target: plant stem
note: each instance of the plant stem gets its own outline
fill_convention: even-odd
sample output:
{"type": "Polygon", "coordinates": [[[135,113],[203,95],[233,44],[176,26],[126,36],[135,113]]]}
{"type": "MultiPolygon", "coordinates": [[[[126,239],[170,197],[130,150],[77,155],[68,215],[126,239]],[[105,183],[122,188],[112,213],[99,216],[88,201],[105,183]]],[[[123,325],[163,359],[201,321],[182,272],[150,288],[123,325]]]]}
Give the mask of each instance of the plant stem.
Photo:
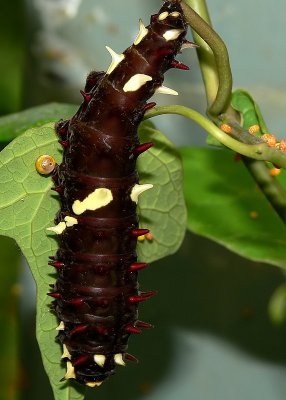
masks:
{"type": "Polygon", "coordinates": [[[201,46],[198,50],[198,54],[209,106],[207,113],[214,121],[217,121],[217,117],[228,109],[232,88],[232,77],[227,49],[223,41],[217,33],[212,29],[209,16],[206,5],[204,0],[185,0],[181,4],[183,10],[187,21],[194,32],[194,40],[201,46]],[[198,12],[194,12],[194,7],[198,12]],[[188,5],[189,3],[193,8],[188,5]]]}
{"type": "Polygon", "coordinates": [[[280,182],[269,174],[269,170],[263,161],[259,161],[251,159],[247,157],[243,157],[243,161],[248,170],[252,176],[263,193],[269,201],[274,209],[283,221],[286,222],[286,192],[284,187],[280,183],[280,182]]]}
{"type": "Polygon", "coordinates": [[[211,121],[196,111],[184,106],[176,105],[165,106],[155,107],[145,113],[144,120],[164,114],[175,114],[183,116],[194,121],[202,127],[221,143],[227,147],[238,153],[257,160],[271,161],[271,162],[280,166],[286,168],[286,153],[283,153],[275,148],[269,147],[266,143],[262,141],[256,144],[248,144],[242,143],[225,133],[220,129],[211,121]]]}
{"type": "MultiPolygon", "coordinates": [[[[200,46],[196,49],[198,57],[203,80],[207,97],[208,106],[210,106],[215,100],[217,94],[219,83],[218,76],[216,68],[216,63],[213,52],[207,43],[201,37],[192,26],[192,17],[189,17],[188,21],[191,26],[192,35],[195,42],[200,46]]],[[[204,21],[209,22],[210,20],[209,14],[204,1],[199,3],[199,6],[197,0],[189,1],[190,0],[185,0],[185,3],[191,5],[194,11],[197,12],[204,21]]]]}
{"type": "MultiPolygon", "coordinates": [[[[219,115],[225,112],[226,117],[232,119],[236,122],[239,122],[238,114],[232,108],[229,103],[232,89],[232,78],[227,49],[221,38],[215,33],[211,27],[211,23],[205,0],[183,0],[181,4],[186,18],[192,29],[194,39],[201,47],[197,50],[209,107],[207,112],[210,117],[218,126],[220,122],[219,115]],[[212,50],[213,54],[211,54],[210,49],[212,50]]],[[[251,153],[256,145],[251,145],[251,151],[242,152],[244,149],[240,146],[235,146],[231,147],[229,141],[223,142],[217,135],[217,139],[228,147],[243,155],[243,162],[258,185],[283,221],[286,222],[286,192],[283,186],[273,177],[269,176],[269,170],[264,162],[259,160],[265,160],[275,162],[272,156],[277,157],[277,154],[269,154],[277,151],[268,149],[262,158],[258,158],[251,153]]],[[[243,134],[239,132],[238,140],[243,140],[243,134]]],[[[278,162],[277,165],[285,167],[284,163],[278,162]]],[[[278,154],[278,158],[284,158],[284,153],[281,157],[278,154]]],[[[214,129],[210,133],[214,136],[214,129]]]]}

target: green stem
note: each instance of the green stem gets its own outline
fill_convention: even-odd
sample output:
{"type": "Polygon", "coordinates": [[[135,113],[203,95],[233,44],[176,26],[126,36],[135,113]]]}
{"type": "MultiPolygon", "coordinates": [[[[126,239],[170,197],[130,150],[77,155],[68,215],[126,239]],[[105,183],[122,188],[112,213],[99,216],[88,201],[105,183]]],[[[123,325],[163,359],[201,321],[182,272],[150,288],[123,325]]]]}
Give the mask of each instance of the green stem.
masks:
{"type": "Polygon", "coordinates": [[[286,153],[283,153],[275,148],[271,148],[264,142],[256,144],[248,144],[242,143],[225,133],[214,124],[213,122],[206,118],[196,111],[186,107],[178,105],[173,105],[169,106],[165,106],[155,107],[145,113],[144,120],[164,114],[175,114],[183,116],[194,121],[207,131],[221,143],[227,147],[238,153],[257,160],[270,161],[286,169],[286,153]]]}
{"type": "MultiPolygon", "coordinates": [[[[229,105],[232,87],[232,78],[227,49],[220,37],[211,29],[211,23],[205,0],[185,0],[182,3],[182,8],[191,27],[197,34],[193,32],[194,40],[201,46],[198,50],[198,55],[208,101],[209,106],[208,115],[218,126],[221,121],[217,118],[221,113],[225,112],[227,118],[233,119],[234,121],[239,122],[238,114],[229,105]],[[217,95],[213,95],[217,89],[217,95]],[[198,19],[198,14],[202,19],[198,19]],[[207,21],[208,25],[204,25],[207,21]]],[[[239,153],[248,157],[243,157],[243,162],[265,195],[284,222],[286,222],[286,211],[285,213],[286,193],[284,187],[273,177],[269,176],[269,170],[263,161],[256,161],[259,159],[249,153],[241,151],[242,147],[236,146],[240,148],[239,153]],[[246,159],[250,157],[253,159],[246,159]]],[[[274,161],[270,154],[278,151],[268,149],[266,157],[261,159],[274,161]]],[[[238,140],[244,140],[244,136],[243,132],[238,132],[238,140]]],[[[284,158],[283,154],[279,153],[278,158],[284,158]]],[[[221,142],[234,150],[235,149],[228,144],[221,142]]],[[[282,167],[281,159],[277,164],[282,167]]],[[[253,147],[258,145],[251,145],[253,152],[253,147]]],[[[275,158],[278,154],[273,154],[275,158]]]]}
{"type": "MultiPolygon", "coordinates": [[[[197,53],[198,57],[203,80],[207,97],[208,107],[215,101],[219,85],[219,80],[216,67],[216,62],[214,57],[213,52],[209,46],[193,28],[191,21],[191,17],[188,22],[191,26],[192,35],[195,43],[199,45],[197,49],[197,53]]],[[[185,0],[185,3],[190,5],[197,14],[199,14],[202,19],[210,25],[210,19],[209,14],[204,2],[196,0],[188,1],[190,0],[185,0]]]]}
{"type": "Polygon", "coordinates": [[[286,192],[284,187],[280,183],[280,182],[269,174],[269,170],[263,161],[259,161],[243,157],[243,161],[248,170],[252,176],[255,180],[257,184],[282,220],[286,223],[286,192]]]}
{"type": "Polygon", "coordinates": [[[209,16],[206,5],[204,0],[185,0],[181,4],[187,21],[191,27],[198,35],[194,34],[194,39],[201,46],[198,50],[199,59],[206,90],[209,107],[208,114],[214,121],[218,121],[218,116],[226,111],[229,106],[232,88],[232,77],[227,49],[223,41],[217,33],[212,29],[209,16]],[[196,8],[198,13],[193,9],[196,8]],[[189,4],[194,8],[190,8],[189,4]]]}

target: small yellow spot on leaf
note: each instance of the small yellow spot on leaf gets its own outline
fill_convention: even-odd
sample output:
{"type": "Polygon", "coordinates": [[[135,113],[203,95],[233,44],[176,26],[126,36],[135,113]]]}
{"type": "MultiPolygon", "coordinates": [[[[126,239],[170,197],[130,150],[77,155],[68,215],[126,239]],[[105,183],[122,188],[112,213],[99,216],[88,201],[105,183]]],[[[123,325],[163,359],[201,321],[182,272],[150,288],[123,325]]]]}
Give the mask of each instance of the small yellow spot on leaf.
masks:
{"type": "Polygon", "coordinates": [[[43,175],[47,175],[51,173],[55,168],[56,164],[55,158],[49,155],[42,155],[36,160],[35,164],[37,172],[43,175]]]}
{"type": "Polygon", "coordinates": [[[258,214],[256,210],[255,212],[254,210],[249,213],[251,214],[249,214],[251,219],[257,219],[258,218],[258,214]]]}
{"type": "Polygon", "coordinates": [[[150,233],[146,233],[148,234],[145,234],[146,239],[149,241],[153,241],[154,239],[154,235],[150,233]]]}

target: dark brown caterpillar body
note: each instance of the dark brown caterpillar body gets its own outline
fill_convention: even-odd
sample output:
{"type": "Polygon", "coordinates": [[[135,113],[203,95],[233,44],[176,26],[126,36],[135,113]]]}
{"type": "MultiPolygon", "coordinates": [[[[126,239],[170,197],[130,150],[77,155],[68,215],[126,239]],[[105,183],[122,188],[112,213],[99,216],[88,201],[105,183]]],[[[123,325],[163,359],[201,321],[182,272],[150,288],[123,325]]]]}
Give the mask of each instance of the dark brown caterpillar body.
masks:
{"type": "Polygon", "coordinates": [[[58,338],[63,345],[63,358],[67,363],[66,379],[74,379],[91,387],[99,386],[103,380],[113,373],[116,365],[124,365],[132,356],[126,353],[128,339],[131,333],[140,333],[140,328],[147,328],[152,326],[138,320],[138,303],[152,296],[155,292],[140,292],[136,275],[146,264],[137,262],[136,250],[137,238],[147,233],[148,229],[139,229],[136,207],[139,194],[153,185],[139,185],[136,169],[136,158],[150,147],[152,143],[140,144],[136,131],[146,111],[156,103],[145,103],[156,92],[178,94],[172,90],[161,86],[165,71],[171,68],[189,69],[173,59],[185,42],[186,24],[179,1],[166,1],[158,14],[152,16],[150,25],[146,27],[140,21],[140,31],[133,45],[122,54],[118,55],[108,48],[113,60],[107,72],[93,72],[88,76],[82,104],[72,120],[59,122],[56,128],[64,148],[63,161],[54,174],[55,189],[61,196],[61,209],[56,220],[57,226],[49,229],[60,234],[60,248],[50,263],[58,270],[58,277],[50,296],[55,298],[54,309],[60,321],[58,338]]]}

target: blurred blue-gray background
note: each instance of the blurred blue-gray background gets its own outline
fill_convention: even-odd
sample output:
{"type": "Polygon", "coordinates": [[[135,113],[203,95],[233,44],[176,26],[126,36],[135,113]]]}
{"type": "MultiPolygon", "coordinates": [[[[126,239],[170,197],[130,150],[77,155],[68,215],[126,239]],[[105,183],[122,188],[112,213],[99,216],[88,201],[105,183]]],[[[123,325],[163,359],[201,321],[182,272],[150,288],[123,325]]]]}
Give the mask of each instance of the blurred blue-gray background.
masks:
{"type": "MultiPolygon", "coordinates": [[[[277,286],[284,282],[284,275],[277,268],[244,260],[210,241],[188,234],[179,253],[153,265],[148,271],[141,273],[141,287],[159,289],[159,295],[141,308],[142,319],[151,321],[157,328],[131,340],[129,351],[140,358],[140,364],[123,369],[98,390],[89,393],[88,399],[106,400],[113,398],[128,400],[170,400],[176,398],[182,400],[283,400],[286,393],[286,325],[273,326],[267,313],[269,298],[277,286]]],[[[79,89],[83,87],[86,75],[92,69],[105,70],[111,61],[104,45],[111,47],[119,53],[131,43],[136,34],[140,16],[147,25],[151,13],[155,13],[161,4],[160,0],[16,0],[1,4],[0,25],[0,113],[4,114],[51,101],[80,102],[79,89]]],[[[229,50],[235,86],[250,91],[259,104],[271,132],[285,138],[284,127],[286,100],[285,69],[286,58],[285,25],[286,2],[279,0],[272,3],[263,0],[211,0],[208,5],[213,24],[225,41],[229,50]]],[[[21,302],[21,367],[22,373],[21,400],[52,399],[47,379],[42,369],[34,335],[34,287],[27,266],[23,266],[21,272],[22,297],[21,302]]],[[[190,72],[169,71],[165,83],[180,92],[180,97],[157,96],[156,101],[160,104],[180,103],[204,112],[206,106],[200,73],[194,50],[185,50],[180,59],[192,67],[190,72]]],[[[178,145],[204,145],[205,133],[194,124],[175,116],[163,116],[153,121],[178,145]]]]}

